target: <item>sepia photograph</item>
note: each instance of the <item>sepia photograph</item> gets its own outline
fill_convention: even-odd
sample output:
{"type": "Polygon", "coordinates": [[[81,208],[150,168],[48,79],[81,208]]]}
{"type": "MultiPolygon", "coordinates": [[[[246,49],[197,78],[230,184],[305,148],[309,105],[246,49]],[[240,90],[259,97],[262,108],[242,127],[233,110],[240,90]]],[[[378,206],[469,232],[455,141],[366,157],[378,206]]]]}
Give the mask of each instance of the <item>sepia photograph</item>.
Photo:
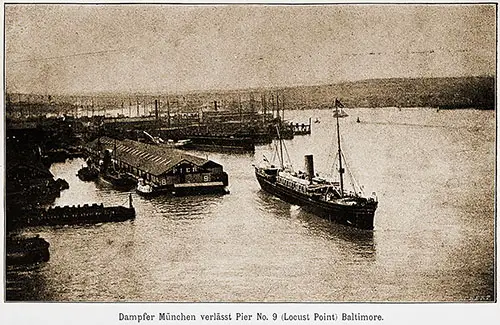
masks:
{"type": "MultiPolygon", "coordinates": [[[[3,308],[21,310],[24,303],[103,303],[116,309],[104,318],[117,323],[159,322],[224,323],[381,322],[389,318],[381,312],[363,311],[374,304],[401,304],[405,306],[428,304],[495,307],[497,302],[496,223],[496,135],[497,3],[193,3],[8,3],[3,3],[3,63],[4,69],[2,162],[3,176],[3,308]],[[223,304],[261,306],[266,313],[225,310],[223,304]],[[154,303],[197,303],[206,307],[201,311],[178,304],[168,311],[154,303]],[[136,304],[129,310],[118,303],[142,303],[155,307],[148,314],[136,304]],[[202,303],[217,303],[210,309],[202,303]]],[[[13,325],[36,316],[12,315],[13,325]]]]}

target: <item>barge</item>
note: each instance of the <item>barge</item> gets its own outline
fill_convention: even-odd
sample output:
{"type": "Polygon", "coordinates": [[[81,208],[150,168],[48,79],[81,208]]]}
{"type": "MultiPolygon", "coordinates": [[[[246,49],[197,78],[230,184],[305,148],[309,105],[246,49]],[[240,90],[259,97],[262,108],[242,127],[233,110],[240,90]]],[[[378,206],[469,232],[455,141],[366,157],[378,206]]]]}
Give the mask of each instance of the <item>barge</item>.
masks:
{"type": "Polygon", "coordinates": [[[186,149],[192,149],[223,152],[227,151],[232,152],[236,151],[239,152],[255,152],[255,145],[254,140],[250,137],[218,136],[192,136],[189,138],[190,142],[189,145],[185,146],[186,149]]]}
{"type": "Polygon", "coordinates": [[[53,207],[45,209],[41,208],[27,209],[9,213],[10,217],[10,228],[14,229],[23,227],[40,226],[74,225],[79,224],[93,224],[107,222],[119,222],[134,219],[136,214],[135,209],[132,204],[132,197],[129,193],[129,206],[114,206],[106,207],[102,204],[83,205],[71,206],[53,207]]]}

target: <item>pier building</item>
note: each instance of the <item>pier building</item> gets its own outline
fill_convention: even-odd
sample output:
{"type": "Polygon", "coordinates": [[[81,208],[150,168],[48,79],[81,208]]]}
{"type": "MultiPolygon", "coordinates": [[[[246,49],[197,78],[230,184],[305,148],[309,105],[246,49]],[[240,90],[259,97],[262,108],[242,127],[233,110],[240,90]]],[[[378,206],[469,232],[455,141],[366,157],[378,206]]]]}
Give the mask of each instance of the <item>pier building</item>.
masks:
{"type": "Polygon", "coordinates": [[[96,163],[103,159],[106,150],[110,154],[113,168],[133,176],[137,179],[141,179],[152,187],[155,193],[168,192],[175,194],[224,191],[228,183],[227,173],[223,171],[223,166],[211,160],[187,154],[183,151],[160,145],[153,145],[126,139],[121,141],[107,137],[101,137],[88,144],[87,149],[92,160],[96,163]]]}

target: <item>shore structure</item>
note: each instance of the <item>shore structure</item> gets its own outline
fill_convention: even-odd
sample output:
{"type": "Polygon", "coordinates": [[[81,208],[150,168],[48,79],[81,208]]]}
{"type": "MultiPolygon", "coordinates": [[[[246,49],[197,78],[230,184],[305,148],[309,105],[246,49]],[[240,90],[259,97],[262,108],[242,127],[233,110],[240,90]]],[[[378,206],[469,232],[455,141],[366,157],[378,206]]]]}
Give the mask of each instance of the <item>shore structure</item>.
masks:
{"type": "Polygon", "coordinates": [[[111,151],[111,162],[115,169],[141,181],[141,186],[150,185],[154,194],[168,193],[176,195],[206,193],[225,193],[228,182],[228,175],[223,170],[223,166],[211,160],[187,154],[183,151],[171,148],[148,144],[126,139],[121,141],[107,137],[102,137],[93,141],[86,146],[87,152],[94,164],[101,162],[106,151],[111,151]]]}

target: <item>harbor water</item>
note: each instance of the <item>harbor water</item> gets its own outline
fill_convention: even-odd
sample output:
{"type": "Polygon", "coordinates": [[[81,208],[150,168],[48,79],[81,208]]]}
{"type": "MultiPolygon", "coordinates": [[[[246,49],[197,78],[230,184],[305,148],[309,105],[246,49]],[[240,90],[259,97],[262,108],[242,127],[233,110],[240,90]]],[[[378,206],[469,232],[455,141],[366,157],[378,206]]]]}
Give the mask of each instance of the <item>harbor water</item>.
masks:
{"type": "MultiPolygon", "coordinates": [[[[343,148],[348,166],[368,195],[375,191],[379,201],[373,231],[363,231],[331,223],[263,192],[256,181],[252,165],[273,157],[274,144],[257,146],[254,154],[192,152],[222,164],[229,175],[230,194],[144,199],[131,192],[138,217],[132,221],[84,226],[44,227],[25,230],[29,234],[39,234],[50,243],[50,260],[34,268],[11,271],[7,299],[16,300],[57,301],[226,302],[396,302],[473,301],[494,299],[494,220],[495,112],[474,110],[441,110],[422,108],[360,108],[346,110],[350,116],[340,120],[343,148]]],[[[312,134],[285,141],[286,148],[295,169],[304,169],[304,154],[313,154],[316,173],[332,173],[336,148],[335,125],[331,110],[286,111],[285,119],[304,124],[312,117],[312,134]]],[[[105,205],[126,204],[129,193],[115,190],[107,183],[82,182],[75,176],[84,160],[78,159],[52,165],[51,170],[56,178],[65,178],[70,185],[53,205],[70,205],[101,202],[105,205]]]]}

